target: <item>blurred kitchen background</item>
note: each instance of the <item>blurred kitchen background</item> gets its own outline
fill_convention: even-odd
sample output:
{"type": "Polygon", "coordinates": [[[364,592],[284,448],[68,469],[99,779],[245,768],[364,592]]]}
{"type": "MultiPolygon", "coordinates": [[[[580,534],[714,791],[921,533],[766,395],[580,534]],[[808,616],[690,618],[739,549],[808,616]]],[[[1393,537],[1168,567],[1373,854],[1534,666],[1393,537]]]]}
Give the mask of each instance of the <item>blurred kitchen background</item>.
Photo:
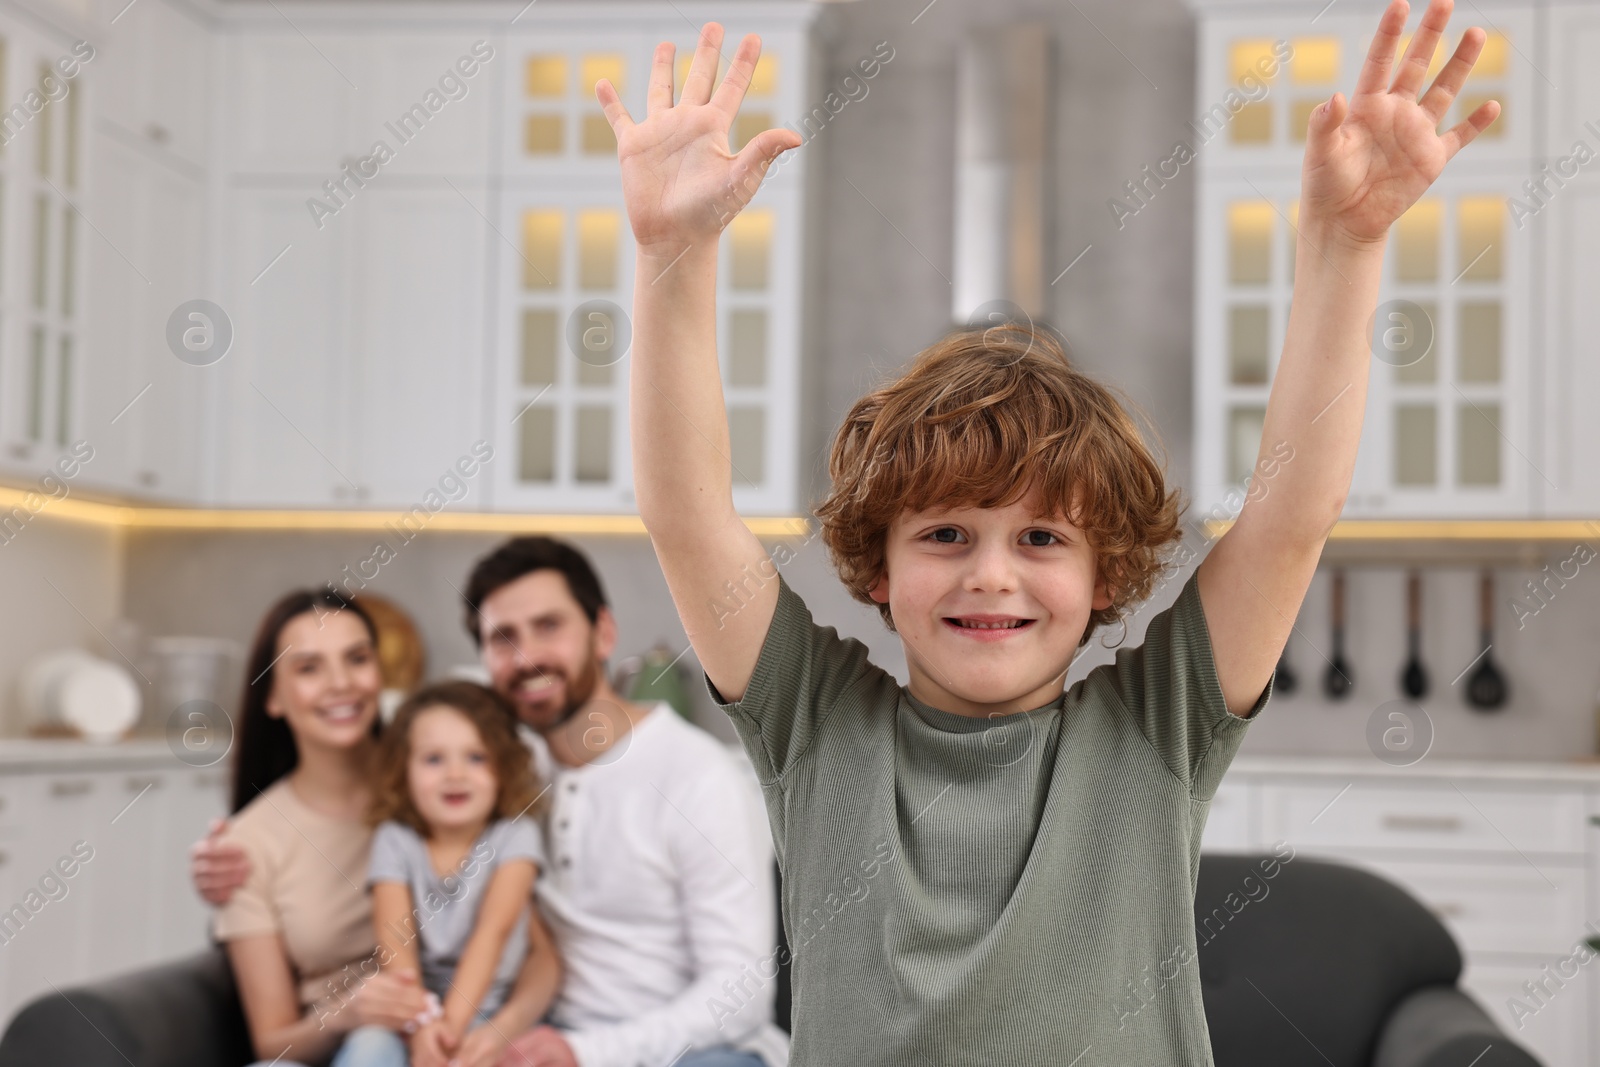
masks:
{"type": "MultiPolygon", "coordinates": [[[[906,678],[898,640],[841,589],[807,516],[825,490],[827,444],[849,404],[954,326],[1024,316],[1059,329],[1079,363],[1144,409],[1191,504],[1173,575],[1128,623],[1128,645],[1172,598],[1247,491],[1271,491],[1259,429],[1290,300],[1300,154],[1308,109],[1352,85],[1382,5],[1159,0],[767,2],[304,0],[8,0],[0,8],[0,449],[0,908],[20,899],[45,865],[102,814],[120,821],[75,891],[91,902],[43,914],[0,952],[0,1005],[6,1016],[43,989],[165,959],[203,943],[205,912],[188,890],[183,851],[222,807],[227,758],[186,752],[181,704],[235,704],[243,648],[264,608],[288,587],[335,585],[391,605],[397,687],[475,665],[458,593],[473,559],[515,531],[568,535],[597,563],[622,628],[614,672],[675,660],[685,715],[733,741],[707,694],[630,499],[626,394],[633,259],[611,136],[591,87],[608,76],[639,116],[654,42],[674,39],[683,69],[703,20],[763,36],[764,54],[731,144],[781,123],[804,137],[727,232],[719,281],[719,343],[734,446],[736,501],[819,620],[867,643],[876,662],[906,678]]],[[[1588,969],[1518,1027],[1524,984],[1600,929],[1600,434],[1595,285],[1600,282],[1600,74],[1600,6],[1519,2],[1458,8],[1434,68],[1472,24],[1491,32],[1484,56],[1447,124],[1493,97],[1503,113],[1392,233],[1357,483],[1297,622],[1275,693],[1212,809],[1208,848],[1262,848],[1282,838],[1386,872],[1431,904],[1464,947],[1468,984],[1508,1030],[1555,1066],[1600,1062],[1600,986],[1588,969]],[[1402,685],[1412,660],[1425,668],[1426,690],[1402,685]]],[[[1116,627],[1085,650],[1068,684],[1113,658],[1116,627]]]]}

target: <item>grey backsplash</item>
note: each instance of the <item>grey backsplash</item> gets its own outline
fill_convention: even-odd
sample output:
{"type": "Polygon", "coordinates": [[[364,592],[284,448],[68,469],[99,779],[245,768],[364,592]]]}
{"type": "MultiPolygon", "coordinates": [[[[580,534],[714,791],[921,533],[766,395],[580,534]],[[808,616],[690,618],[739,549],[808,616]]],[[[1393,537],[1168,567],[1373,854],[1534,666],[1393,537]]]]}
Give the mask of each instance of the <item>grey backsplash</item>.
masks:
{"type": "MultiPolygon", "coordinates": [[[[921,15],[927,0],[878,0],[836,8],[837,30],[828,45],[830,84],[884,39],[897,50],[864,99],[852,103],[804,150],[815,153],[820,205],[808,229],[820,257],[808,356],[817,371],[808,419],[814,496],[833,429],[856,397],[940,335],[949,321],[955,47],[966,21],[1040,17],[1055,26],[1060,102],[1055,158],[1058,193],[1051,278],[1090,244],[1094,247],[1051,288],[1055,324],[1067,334],[1082,366],[1124,388],[1160,428],[1175,482],[1188,484],[1191,388],[1193,175],[1182,176],[1119,232],[1104,205],[1145,164],[1166,156],[1194,108],[1195,26],[1179,0],[1124,5],[1116,2],[941,4],[921,15]],[[1107,45],[1100,32],[1139,47],[1127,57],[1107,45]]],[[[1487,716],[1467,708],[1453,679],[1478,652],[1475,573],[1458,567],[1427,570],[1423,656],[1434,682],[1426,707],[1436,727],[1435,756],[1563,759],[1594,751],[1594,702],[1600,674],[1600,566],[1587,568],[1519,632],[1507,600],[1532,572],[1501,568],[1495,657],[1511,683],[1508,707],[1487,716]]],[[[273,597],[289,587],[322,583],[371,552],[371,535],[140,532],[125,538],[125,611],[153,633],[216,633],[247,641],[254,621],[273,597]]],[[[1366,754],[1365,725],[1374,708],[1399,697],[1398,678],[1405,656],[1403,572],[1395,568],[1361,567],[1349,570],[1347,652],[1357,680],[1352,695],[1337,705],[1320,695],[1329,635],[1326,573],[1311,588],[1288,652],[1302,685],[1294,696],[1279,697],[1248,733],[1244,752],[1366,754]]],[[[384,568],[371,589],[407,607],[422,628],[433,672],[473,659],[453,587],[496,536],[426,533],[384,568]]],[[[601,572],[621,625],[620,657],[636,653],[663,639],[680,649],[685,639],[649,544],[643,537],[593,536],[580,540],[601,572]]],[[[870,609],[851,600],[834,577],[821,544],[813,540],[784,570],[820,622],[866,642],[875,662],[906,679],[899,643],[870,609]]],[[[683,659],[702,723],[730,740],[732,732],[708,700],[691,655],[683,659]]],[[[1178,575],[1133,619],[1127,641],[1138,643],[1147,619],[1172,601],[1186,575],[1178,575]]],[[[1096,642],[1073,669],[1069,684],[1114,655],[1096,642]]],[[[1548,558],[1565,558],[1572,546],[1558,546],[1548,558]]]]}
{"type": "MultiPolygon", "coordinates": [[[[1464,701],[1465,679],[1453,680],[1478,654],[1476,570],[1454,568],[1425,569],[1423,655],[1432,689],[1422,704],[1435,726],[1433,757],[1562,760],[1594,752],[1595,696],[1600,680],[1600,569],[1586,567],[1519,630],[1508,598],[1534,572],[1501,567],[1493,656],[1510,683],[1510,700],[1496,713],[1475,712],[1464,701]]],[[[247,643],[256,620],[275,597],[295,585],[316,585],[337,577],[343,567],[371,553],[370,535],[188,534],[136,535],[127,542],[126,611],[152,634],[214,634],[247,643]]],[[[1403,570],[1394,567],[1353,566],[1348,570],[1346,654],[1356,685],[1344,701],[1330,702],[1320,688],[1330,642],[1327,573],[1319,573],[1308,594],[1288,650],[1301,685],[1293,696],[1276,696],[1247,733],[1244,753],[1367,755],[1366,722],[1378,707],[1401,698],[1399,676],[1406,657],[1403,570]]],[[[426,534],[403,548],[367,588],[403,606],[417,622],[427,648],[431,676],[476,659],[462,624],[458,593],[473,559],[500,540],[490,535],[426,534]]],[[[577,540],[597,566],[619,621],[618,661],[664,640],[678,651],[687,643],[647,539],[612,535],[577,540]]],[[[786,581],[804,597],[815,619],[867,644],[872,661],[906,682],[900,642],[882,626],[875,611],[851,600],[833,573],[819,540],[799,548],[783,569],[786,581]]],[[[692,651],[680,661],[700,724],[732,742],[732,730],[706,694],[692,651]]],[[[1172,602],[1189,572],[1181,571],[1130,619],[1126,645],[1138,645],[1149,618],[1172,602]]],[[[1093,639],[1068,676],[1069,686],[1115,655],[1104,643],[1121,635],[1118,626],[1093,639]]]]}

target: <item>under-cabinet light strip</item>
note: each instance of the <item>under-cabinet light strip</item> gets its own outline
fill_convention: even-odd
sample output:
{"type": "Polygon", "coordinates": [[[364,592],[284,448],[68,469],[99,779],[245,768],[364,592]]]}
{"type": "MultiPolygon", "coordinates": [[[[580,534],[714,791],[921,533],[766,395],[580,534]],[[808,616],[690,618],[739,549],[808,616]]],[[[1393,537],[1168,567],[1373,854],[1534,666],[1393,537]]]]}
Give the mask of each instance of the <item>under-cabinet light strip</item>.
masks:
{"type": "MultiPolygon", "coordinates": [[[[121,505],[71,498],[53,498],[39,491],[0,487],[0,534],[9,526],[40,516],[118,528],[248,530],[382,530],[390,526],[400,526],[409,513],[393,511],[241,509],[215,509],[121,505]]],[[[603,515],[455,512],[446,509],[428,516],[423,527],[428,530],[464,532],[582,534],[647,534],[641,519],[634,515],[603,515]]],[[[807,519],[796,517],[754,517],[743,519],[752,532],[761,537],[804,536],[811,530],[807,519]]]]}

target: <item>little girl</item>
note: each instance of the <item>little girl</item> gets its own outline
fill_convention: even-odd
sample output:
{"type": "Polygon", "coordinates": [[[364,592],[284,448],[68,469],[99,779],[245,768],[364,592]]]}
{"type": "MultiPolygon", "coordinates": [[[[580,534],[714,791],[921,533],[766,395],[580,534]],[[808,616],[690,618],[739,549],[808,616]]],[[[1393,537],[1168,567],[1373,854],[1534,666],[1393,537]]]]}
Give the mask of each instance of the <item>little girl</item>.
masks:
{"type": "MultiPolygon", "coordinates": [[[[538,1022],[558,984],[559,965],[541,924],[533,930],[534,951],[544,957],[529,964],[547,971],[536,984],[542,1002],[494,1019],[518,979],[528,947],[531,889],[545,855],[535,812],[541,797],[528,750],[517,738],[515,710],[497,693],[469,682],[453,681],[425,687],[399,706],[380,743],[370,821],[377,825],[367,873],[382,967],[410,967],[442,1004],[442,1014],[416,1028],[409,1038],[411,1061],[417,1067],[494,1062],[508,1039],[538,1022]]],[[[396,1053],[396,1037],[381,1034],[396,1053]]]]}

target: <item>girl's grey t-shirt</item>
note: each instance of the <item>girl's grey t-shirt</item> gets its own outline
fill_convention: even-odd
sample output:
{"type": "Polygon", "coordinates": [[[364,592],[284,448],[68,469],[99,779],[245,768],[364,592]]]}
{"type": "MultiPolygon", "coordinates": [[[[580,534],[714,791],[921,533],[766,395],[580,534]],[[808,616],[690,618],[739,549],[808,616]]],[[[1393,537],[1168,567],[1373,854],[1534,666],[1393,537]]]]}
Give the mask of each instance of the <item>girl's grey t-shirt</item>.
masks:
{"type": "MultiPolygon", "coordinates": [[[[424,839],[403,822],[387,821],[379,825],[373,840],[366,884],[397,881],[411,889],[423,985],[444,1000],[451,989],[450,983],[475,926],[482,900],[494,872],[507,860],[527,859],[542,868],[545,861],[541,831],[532,819],[520,818],[495,820],[484,831],[453,874],[442,876],[434,874],[424,839]]],[[[502,1006],[515,982],[526,952],[528,915],[524,910],[506,943],[490,986],[477,1011],[485,1020],[502,1006]]]]}
{"type": "Polygon", "coordinates": [[[706,677],[709,694],[730,717],[762,783],[782,875],[784,928],[792,955],[793,1024],[790,1067],[866,1063],[882,1067],[1001,1064],[1209,1065],[1213,1063],[1198,974],[1194,901],[1202,832],[1211,800],[1248,727],[1270,700],[1271,680],[1244,717],[1226,710],[1194,572],[1173,604],[1151,617],[1142,646],[1126,648],[1044,707],[984,720],[929,707],[868,659],[866,645],[815,622],[803,600],[779,573],[777,607],[747,691],[729,703],[706,677]]]}

